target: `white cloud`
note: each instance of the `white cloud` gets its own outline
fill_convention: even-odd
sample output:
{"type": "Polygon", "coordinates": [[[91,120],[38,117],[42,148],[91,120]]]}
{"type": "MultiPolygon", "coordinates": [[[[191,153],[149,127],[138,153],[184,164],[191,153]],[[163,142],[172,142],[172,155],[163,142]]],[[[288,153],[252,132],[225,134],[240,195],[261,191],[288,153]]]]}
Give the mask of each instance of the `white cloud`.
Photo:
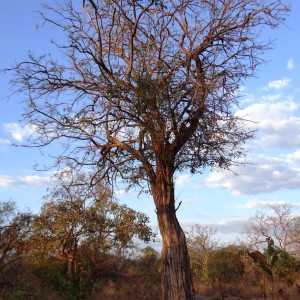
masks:
{"type": "Polygon", "coordinates": [[[47,185],[51,182],[51,178],[48,176],[37,176],[37,175],[18,177],[13,177],[5,175],[0,175],[0,187],[39,187],[47,185]]]}
{"type": "Polygon", "coordinates": [[[299,164],[300,162],[300,150],[297,150],[297,151],[290,153],[286,155],[285,154],[286,161],[287,163],[292,164],[299,164]]]}
{"type": "Polygon", "coordinates": [[[36,129],[36,126],[29,124],[28,124],[24,126],[23,127],[16,123],[7,123],[3,125],[5,131],[9,132],[11,134],[12,138],[19,142],[23,142],[25,138],[29,137],[30,136],[35,133],[36,129]]]}
{"type": "Polygon", "coordinates": [[[190,197],[187,197],[182,199],[178,199],[181,201],[185,204],[195,204],[199,203],[199,198],[198,198],[194,196],[190,197]]]}
{"type": "Polygon", "coordinates": [[[256,103],[247,107],[244,109],[237,112],[236,115],[248,119],[254,123],[248,123],[249,129],[258,129],[257,135],[254,142],[260,147],[266,149],[271,149],[275,147],[282,148],[300,147],[300,117],[297,116],[297,110],[299,106],[296,102],[288,99],[279,101],[274,103],[272,102],[256,103]]]}
{"type": "Polygon", "coordinates": [[[253,155],[247,160],[253,163],[233,168],[233,171],[240,175],[235,175],[231,172],[227,171],[221,172],[223,173],[212,172],[205,181],[208,186],[230,190],[234,194],[254,194],[274,192],[283,189],[300,189],[300,168],[297,168],[292,165],[286,163],[284,159],[280,158],[263,156],[264,155],[253,155]]]}
{"type": "MultiPolygon", "coordinates": [[[[252,200],[248,201],[244,204],[237,206],[241,208],[254,209],[258,209],[269,208],[270,205],[284,205],[297,206],[297,204],[292,204],[282,200],[272,200],[268,201],[256,200],[252,200]]],[[[300,204],[299,205],[300,207],[300,204]]]]}
{"type": "Polygon", "coordinates": [[[0,175],[0,187],[13,186],[15,185],[16,180],[12,177],[4,175],[0,175]]]}
{"type": "Polygon", "coordinates": [[[0,145],[9,145],[10,143],[10,141],[6,139],[0,139],[0,145]]]}
{"type": "Polygon", "coordinates": [[[232,219],[227,219],[214,223],[208,223],[207,225],[217,230],[217,232],[222,233],[228,234],[229,233],[238,233],[242,231],[242,230],[249,221],[249,219],[247,218],[230,218],[232,219]]]}
{"type": "MultiPolygon", "coordinates": [[[[296,102],[289,100],[282,99],[278,99],[279,101],[275,103],[260,102],[250,105],[244,109],[237,112],[236,115],[241,117],[242,116],[247,116],[247,118],[254,122],[260,123],[265,120],[276,120],[285,118],[293,113],[299,106],[296,102]]],[[[256,123],[252,125],[256,128],[256,123]]]]}
{"type": "MultiPolygon", "coordinates": [[[[249,218],[233,217],[232,218],[224,219],[219,221],[211,222],[181,222],[181,225],[184,230],[188,231],[190,226],[197,224],[201,226],[206,226],[213,229],[217,231],[217,234],[221,233],[224,234],[236,233],[240,233],[245,226],[249,221],[249,218]]],[[[201,218],[203,217],[207,217],[205,214],[204,216],[200,216],[201,218]]]]}
{"type": "Polygon", "coordinates": [[[254,103],[256,99],[254,95],[252,94],[244,94],[241,98],[239,103],[240,107],[245,107],[243,106],[247,105],[251,103],[254,103]]]}
{"type": "Polygon", "coordinates": [[[233,168],[234,173],[228,171],[220,173],[212,172],[205,181],[207,185],[218,188],[230,190],[234,194],[254,194],[274,192],[283,189],[300,189],[300,150],[293,152],[278,155],[279,150],[300,149],[300,127],[299,104],[294,101],[290,97],[283,94],[261,96],[261,98],[264,102],[253,103],[244,109],[236,112],[237,116],[242,117],[251,121],[248,125],[251,130],[258,129],[255,138],[247,145],[251,146],[252,155],[248,155],[246,159],[249,164],[233,168]],[[254,154],[262,151],[271,150],[273,155],[268,154],[262,155],[254,154]],[[240,176],[234,176],[235,172],[240,176]],[[275,152],[277,157],[273,156],[275,152]]]}
{"type": "Polygon", "coordinates": [[[263,103],[270,102],[274,102],[279,101],[283,98],[283,94],[281,93],[277,93],[279,94],[262,95],[262,97],[261,98],[263,103]]]}
{"type": "Polygon", "coordinates": [[[288,70],[292,70],[296,68],[295,64],[294,63],[293,59],[289,59],[287,63],[287,68],[288,70]]]}
{"type": "MultiPolygon", "coordinates": [[[[210,228],[214,229],[219,233],[225,234],[236,233],[240,233],[245,226],[249,221],[249,219],[247,218],[239,218],[236,217],[228,219],[224,219],[220,221],[212,222],[206,222],[196,223],[202,226],[207,226],[210,228]]],[[[184,228],[188,228],[190,226],[196,224],[194,223],[195,222],[191,223],[185,222],[187,223],[182,224],[184,228]]]]}
{"type": "Polygon", "coordinates": [[[120,189],[116,191],[116,196],[122,196],[126,194],[126,190],[124,189],[120,189]]]}
{"type": "Polygon", "coordinates": [[[289,84],[291,80],[290,78],[285,77],[281,79],[268,82],[268,88],[273,89],[282,89],[286,88],[289,84]]]}
{"type": "Polygon", "coordinates": [[[190,180],[191,176],[190,174],[183,174],[179,175],[175,180],[175,183],[176,187],[180,187],[184,185],[190,180]]]}
{"type": "Polygon", "coordinates": [[[4,150],[5,148],[5,146],[7,146],[11,144],[11,142],[9,140],[5,139],[0,139],[0,151],[4,150]]]}

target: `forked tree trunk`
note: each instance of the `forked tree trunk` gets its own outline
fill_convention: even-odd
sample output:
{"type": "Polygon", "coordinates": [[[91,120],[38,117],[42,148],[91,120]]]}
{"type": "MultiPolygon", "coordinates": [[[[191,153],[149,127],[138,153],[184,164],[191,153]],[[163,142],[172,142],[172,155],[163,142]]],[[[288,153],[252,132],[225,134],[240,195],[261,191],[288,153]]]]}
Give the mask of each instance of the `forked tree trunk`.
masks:
{"type": "Polygon", "coordinates": [[[152,190],[156,206],[159,227],[162,238],[162,252],[161,256],[162,270],[162,289],[163,293],[162,298],[164,300],[190,300],[194,299],[194,291],[191,271],[190,266],[190,261],[188,253],[185,235],[177,219],[174,198],[174,188],[172,176],[164,177],[169,172],[164,172],[164,176],[158,176],[156,181],[155,188],[152,185],[152,190]]]}

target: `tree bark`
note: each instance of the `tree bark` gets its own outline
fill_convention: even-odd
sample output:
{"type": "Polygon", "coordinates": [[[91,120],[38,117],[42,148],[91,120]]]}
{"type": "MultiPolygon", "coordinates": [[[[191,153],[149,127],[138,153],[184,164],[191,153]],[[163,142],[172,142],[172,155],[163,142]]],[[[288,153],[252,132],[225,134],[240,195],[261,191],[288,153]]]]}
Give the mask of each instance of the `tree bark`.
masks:
{"type": "Polygon", "coordinates": [[[191,269],[190,268],[190,261],[188,253],[186,240],[184,232],[181,227],[176,216],[174,193],[173,174],[166,169],[164,170],[158,170],[158,172],[155,185],[152,185],[152,191],[156,206],[159,227],[162,238],[162,251],[161,255],[162,273],[161,272],[162,284],[162,300],[190,300],[194,299],[194,292],[191,269]]]}
{"type": "Polygon", "coordinates": [[[68,259],[68,270],[67,275],[69,280],[72,281],[74,279],[75,271],[75,255],[73,253],[69,253],[67,257],[68,259]]]}

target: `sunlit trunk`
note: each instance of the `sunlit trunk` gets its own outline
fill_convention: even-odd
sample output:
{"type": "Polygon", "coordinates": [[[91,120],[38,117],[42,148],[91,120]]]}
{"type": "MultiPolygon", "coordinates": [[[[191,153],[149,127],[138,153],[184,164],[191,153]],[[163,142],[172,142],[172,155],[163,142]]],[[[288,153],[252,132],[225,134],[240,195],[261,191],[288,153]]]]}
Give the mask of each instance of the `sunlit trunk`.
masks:
{"type": "Polygon", "coordinates": [[[158,170],[156,182],[152,187],[152,190],[156,206],[159,227],[162,238],[162,252],[161,256],[162,268],[162,289],[163,293],[162,298],[164,300],[187,300],[194,299],[194,291],[190,266],[190,262],[187,247],[185,235],[177,219],[174,198],[174,193],[173,174],[164,169],[165,170],[158,170]]]}
{"type": "Polygon", "coordinates": [[[68,271],[67,273],[69,280],[73,280],[75,273],[75,256],[72,252],[71,254],[68,254],[68,271]]]}

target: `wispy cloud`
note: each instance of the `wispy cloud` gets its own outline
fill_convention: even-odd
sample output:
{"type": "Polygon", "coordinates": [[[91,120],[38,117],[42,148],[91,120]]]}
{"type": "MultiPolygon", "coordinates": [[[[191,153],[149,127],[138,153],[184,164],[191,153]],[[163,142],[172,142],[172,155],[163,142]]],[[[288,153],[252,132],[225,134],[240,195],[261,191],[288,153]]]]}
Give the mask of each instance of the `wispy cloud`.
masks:
{"type": "Polygon", "coordinates": [[[291,203],[283,200],[271,200],[267,201],[259,200],[250,200],[245,203],[238,206],[239,208],[254,209],[264,209],[269,208],[270,205],[286,205],[291,206],[300,207],[300,204],[295,203],[291,203]]]}
{"type": "Polygon", "coordinates": [[[4,125],[3,123],[4,130],[9,133],[10,133],[13,139],[19,142],[23,142],[25,138],[29,137],[30,136],[35,133],[36,129],[37,128],[33,125],[28,124],[24,126],[22,126],[16,123],[5,123],[4,125]]]}
{"type": "Polygon", "coordinates": [[[227,218],[229,219],[224,219],[220,221],[212,222],[202,222],[198,223],[192,222],[183,222],[182,225],[183,228],[188,231],[189,227],[193,225],[198,224],[202,226],[207,226],[217,231],[217,233],[229,234],[234,233],[240,233],[247,223],[248,223],[249,219],[247,218],[227,218]]]}
{"type": "Polygon", "coordinates": [[[254,123],[249,123],[249,129],[258,129],[255,139],[250,144],[252,153],[247,156],[246,160],[249,165],[233,167],[232,172],[225,171],[221,173],[212,172],[205,181],[206,184],[212,187],[230,190],[234,194],[245,194],[254,195],[273,192],[283,189],[288,189],[293,190],[300,189],[300,150],[294,151],[300,148],[300,128],[299,105],[291,97],[277,94],[276,97],[269,99],[270,101],[254,103],[236,113],[237,116],[245,116],[254,123]],[[277,152],[284,148],[285,153],[275,156],[265,152],[271,150],[272,152],[276,149],[277,152]],[[289,149],[291,153],[286,153],[289,149]],[[234,173],[239,174],[239,176],[234,175],[234,173]],[[259,154],[263,152],[266,154],[259,154]]]}
{"type": "Polygon", "coordinates": [[[19,177],[13,177],[5,175],[0,175],[0,187],[39,187],[43,186],[48,185],[51,183],[51,177],[47,176],[43,176],[31,175],[19,177]]]}
{"type": "Polygon", "coordinates": [[[285,155],[286,162],[290,164],[299,164],[300,162],[300,150],[298,150],[296,151],[285,155]]]}
{"type": "Polygon", "coordinates": [[[221,173],[212,172],[205,181],[207,185],[212,187],[230,190],[234,194],[252,194],[252,195],[277,191],[283,189],[300,189],[300,168],[296,168],[293,164],[289,164],[282,158],[274,157],[270,157],[262,155],[253,155],[247,159],[253,164],[248,164],[244,166],[235,167],[233,171],[240,175],[236,176],[231,172],[225,171],[221,173]]]}
{"type": "Polygon", "coordinates": [[[11,142],[7,139],[0,139],[0,151],[4,150],[6,147],[7,146],[11,144],[11,142]]]}
{"type": "Polygon", "coordinates": [[[6,145],[10,144],[10,141],[7,139],[0,139],[0,147],[2,145],[6,145]]]}
{"type": "Polygon", "coordinates": [[[268,82],[268,88],[273,89],[277,89],[275,90],[282,89],[283,89],[287,87],[291,81],[291,79],[286,77],[285,77],[281,79],[268,82]]]}
{"type": "Polygon", "coordinates": [[[185,204],[198,204],[200,200],[199,198],[195,196],[190,196],[192,197],[187,197],[182,199],[181,200],[179,196],[179,200],[183,202],[185,204]]]}
{"type": "Polygon", "coordinates": [[[247,218],[231,218],[229,219],[225,219],[218,222],[212,223],[208,223],[207,225],[217,230],[218,232],[227,234],[230,233],[240,233],[247,223],[248,223],[249,219],[247,218]]]}
{"type": "Polygon", "coordinates": [[[116,196],[122,196],[126,194],[126,190],[124,189],[120,189],[115,192],[116,194],[116,196]]]}
{"type": "Polygon", "coordinates": [[[185,185],[187,183],[188,183],[191,178],[191,175],[189,174],[180,174],[175,180],[175,184],[177,187],[181,187],[185,185]]]}
{"type": "Polygon", "coordinates": [[[282,93],[278,93],[276,94],[262,95],[262,97],[261,98],[263,103],[267,103],[270,102],[268,103],[279,101],[283,99],[283,95],[282,93]]]}
{"type": "Polygon", "coordinates": [[[291,148],[300,146],[300,117],[296,114],[299,107],[298,103],[292,100],[283,98],[284,99],[278,98],[276,102],[261,102],[250,105],[244,109],[237,112],[237,116],[244,116],[253,122],[248,124],[249,128],[258,130],[255,140],[256,146],[265,149],[271,149],[275,147],[280,148],[291,148]]]}
{"type": "Polygon", "coordinates": [[[287,68],[288,70],[292,70],[296,68],[296,67],[292,58],[288,60],[287,64],[287,68]]]}

